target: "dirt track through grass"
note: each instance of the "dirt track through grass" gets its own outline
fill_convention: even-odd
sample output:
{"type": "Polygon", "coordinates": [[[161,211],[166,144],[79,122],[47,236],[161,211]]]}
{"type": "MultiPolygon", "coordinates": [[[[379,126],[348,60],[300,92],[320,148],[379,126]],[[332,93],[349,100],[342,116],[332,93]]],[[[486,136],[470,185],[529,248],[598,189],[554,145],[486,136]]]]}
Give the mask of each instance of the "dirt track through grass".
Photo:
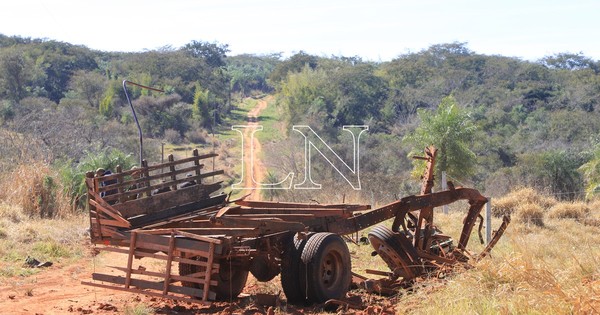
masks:
{"type": "Polygon", "coordinates": [[[244,163],[244,179],[245,177],[244,187],[248,188],[248,200],[260,200],[261,197],[258,188],[259,183],[261,183],[264,178],[266,173],[266,169],[260,159],[262,152],[262,148],[260,142],[256,136],[252,137],[252,133],[259,124],[259,117],[261,112],[268,106],[268,101],[264,98],[258,100],[257,105],[247,114],[248,120],[247,125],[251,128],[246,128],[244,132],[244,148],[245,156],[251,158],[245,158],[244,163]]]}

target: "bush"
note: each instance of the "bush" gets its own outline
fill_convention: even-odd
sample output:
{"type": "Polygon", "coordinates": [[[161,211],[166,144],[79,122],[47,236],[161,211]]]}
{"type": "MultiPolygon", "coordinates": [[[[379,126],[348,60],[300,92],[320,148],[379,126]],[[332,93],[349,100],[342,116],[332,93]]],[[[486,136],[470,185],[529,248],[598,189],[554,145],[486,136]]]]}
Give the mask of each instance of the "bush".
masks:
{"type": "Polygon", "coordinates": [[[182,139],[180,134],[177,130],[171,129],[167,129],[164,133],[164,140],[168,142],[169,143],[176,144],[180,144],[182,139]]]}
{"type": "Polygon", "coordinates": [[[555,198],[548,196],[544,196],[542,195],[532,188],[526,187],[516,190],[503,197],[492,200],[492,214],[496,217],[501,217],[504,215],[509,215],[516,211],[519,206],[525,204],[532,204],[537,205],[544,209],[554,206],[558,202],[555,198]]]}
{"type": "Polygon", "coordinates": [[[70,213],[70,202],[63,192],[63,186],[61,182],[57,180],[58,174],[52,170],[47,164],[40,162],[33,162],[20,165],[15,168],[0,184],[0,197],[9,203],[19,207],[25,215],[30,217],[51,218],[59,216],[63,216],[70,213]]]}
{"type": "Polygon", "coordinates": [[[86,172],[93,171],[99,168],[115,171],[118,165],[124,170],[130,169],[135,163],[132,156],[116,149],[110,151],[94,152],[88,152],[86,157],[81,160],[79,164],[73,166],[71,161],[64,162],[59,166],[61,178],[64,184],[64,191],[65,195],[69,196],[70,202],[74,207],[81,207],[85,204],[83,198],[86,194],[85,176],[86,172]]]}
{"type": "Polygon", "coordinates": [[[185,138],[190,142],[196,144],[206,144],[208,141],[209,136],[206,130],[202,129],[195,129],[189,131],[185,133],[185,138]]]}
{"type": "Polygon", "coordinates": [[[567,219],[573,219],[580,220],[586,218],[590,213],[590,207],[586,203],[580,202],[563,202],[555,205],[550,209],[548,215],[550,218],[567,219]]]}
{"type": "Polygon", "coordinates": [[[542,207],[536,204],[531,203],[527,203],[521,205],[516,208],[514,215],[515,220],[522,223],[527,224],[533,224],[537,226],[544,226],[543,218],[544,214],[544,211],[542,207]]]}

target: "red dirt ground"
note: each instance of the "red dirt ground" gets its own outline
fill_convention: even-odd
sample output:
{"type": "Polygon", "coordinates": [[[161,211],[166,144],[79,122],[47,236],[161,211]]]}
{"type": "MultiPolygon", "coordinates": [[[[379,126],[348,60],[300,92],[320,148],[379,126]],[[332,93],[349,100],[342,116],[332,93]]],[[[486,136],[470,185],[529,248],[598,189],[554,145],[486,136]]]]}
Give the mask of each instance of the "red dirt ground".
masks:
{"type": "MultiPolygon", "coordinates": [[[[32,276],[21,278],[14,278],[14,283],[0,287],[0,313],[5,314],[122,314],[140,304],[151,307],[156,314],[314,314],[323,312],[323,304],[302,308],[286,305],[283,294],[277,299],[276,306],[258,305],[256,293],[260,293],[260,285],[253,279],[249,279],[248,284],[239,298],[231,302],[216,302],[209,306],[146,296],[139,294],[84,285],[82,281],[91,282],[91,273],[96,272],[109,274],[117,272],[107,265],[126,265],[126,255],[109,252],[105,252],[95,257],[86,257],[72,264],[64,265],[57,263],[32,276]]],[[[350,292],[349,297],[353,302],[361,306],[362,310],[348,309],[343,314],[394,314],[393,300],[373,295],[362,295],[358,292],[350,292]]]]}

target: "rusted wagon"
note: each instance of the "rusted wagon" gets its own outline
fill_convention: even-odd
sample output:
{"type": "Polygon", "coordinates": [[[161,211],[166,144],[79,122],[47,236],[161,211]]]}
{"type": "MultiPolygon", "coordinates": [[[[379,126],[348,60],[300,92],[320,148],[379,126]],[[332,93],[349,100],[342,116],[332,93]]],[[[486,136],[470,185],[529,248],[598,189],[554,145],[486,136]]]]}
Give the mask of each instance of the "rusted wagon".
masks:
{"type": "Polygon", "coordinates": [[[93,273],[91,285],[201,303],[234,298],[241,293],[250,272],[258,281],[267,282],[279,275],[288,304],[319,303],[344,297],[354,279],[360,279],[351,270],[351,260],[344,236],[359,232],[393,218],[391,227],[380,225],[370,230],[368,237],[374,249],[390,268],[390,272],[369,272],[385,276],[374,289],[384,293],[396,284],[405,284],[417,277],[442,266],[460,263],[486,255],[505,230],[509,220],[504,221],[488,246],[480,255],[474,256],[466,249],[472,231],[487,199],[474,189],[450,186],[449,190],[431,193],[436,150],[429,147],[426,152],[427,167],[420,194],[406,197],[376,209],[357,204],[316,204],[231,200],[220,192],[221,183],[212,179],[224,173],[220,171],[205,172],[202,161],[215,154],[200,155],[195,150],[192,157],[175,161],[171,155],[166,163],[149,166],[144,160],[141,167],[130,170],[117,169],[114,174],[107,175],[102,172],[89,172],[86,178],[92,243],[105,245],[100,249],[121,253],[127,256],[127,265],[114,267],[121,275],[93,273]],[[457,243],[438,229],[433,222],[435,208],[458,200],[467,200],[470,205],[457,243]]]}

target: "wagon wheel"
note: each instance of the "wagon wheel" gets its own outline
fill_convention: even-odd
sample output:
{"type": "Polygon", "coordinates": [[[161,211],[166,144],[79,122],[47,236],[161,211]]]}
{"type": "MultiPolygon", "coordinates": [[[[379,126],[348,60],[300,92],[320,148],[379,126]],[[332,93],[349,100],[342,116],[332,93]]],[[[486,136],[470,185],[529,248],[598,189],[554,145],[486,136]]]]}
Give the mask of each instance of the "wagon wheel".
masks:
{"type": "Polygon", "coordinates": [[[306,300],[306,294],[301,282],[301,278],[300,274],[304,272],[304,266],[301,261],[301,254],[307,242],[315,233],[309,233],[300,239],[295,235],[289,240],[285,249],[282,255],[281,268],[281,284],[289,304],[303,304],[306,300]]]}
{"type": "MultiPolygon", "coordinates": [[[[240,268],[238,262],[225,259],[221,259],[219,262],[220,266],[218,274],[213,274],[211,279],[217,281],[217,286],[211,288],[215,291],[217,300],[228,300],[237,297],[242,291],[246,283],[248,275],[248,271],[240,268]]],[[[205,267],[179,262],[179,275],[183,276],[204,271],[205,267]]],[[[182,281],[183,286],[194,288],[201,288],[198,283],[194,283],[182,281]]]]}
{"type": "Polygon", "coordinates": [[[415,273],[420,273],[420,267],[418,263],[418,254],[411,243],[406,237],[406,236],[400,233],[397,234],[385,226],[376,226],[368,235],[369,241],[375,250],[388,266],[397,276],[402,276],[404,279],[409,280],[415,277],[415,273]]]}
{"type": "Polygon", "coordinates": [[[305,268],[304,277],[300,280],[304,285],[306,294],[309,302],[316,303],[322,303],[331,299],[339,299],[343,298],[350,287],[352,274],[351,273],[351,265],[350,254],[347,245],[339,235],[331,233],[317,233],[307,241],[305,246],[302,252],[301,259],[305,268]]]}

